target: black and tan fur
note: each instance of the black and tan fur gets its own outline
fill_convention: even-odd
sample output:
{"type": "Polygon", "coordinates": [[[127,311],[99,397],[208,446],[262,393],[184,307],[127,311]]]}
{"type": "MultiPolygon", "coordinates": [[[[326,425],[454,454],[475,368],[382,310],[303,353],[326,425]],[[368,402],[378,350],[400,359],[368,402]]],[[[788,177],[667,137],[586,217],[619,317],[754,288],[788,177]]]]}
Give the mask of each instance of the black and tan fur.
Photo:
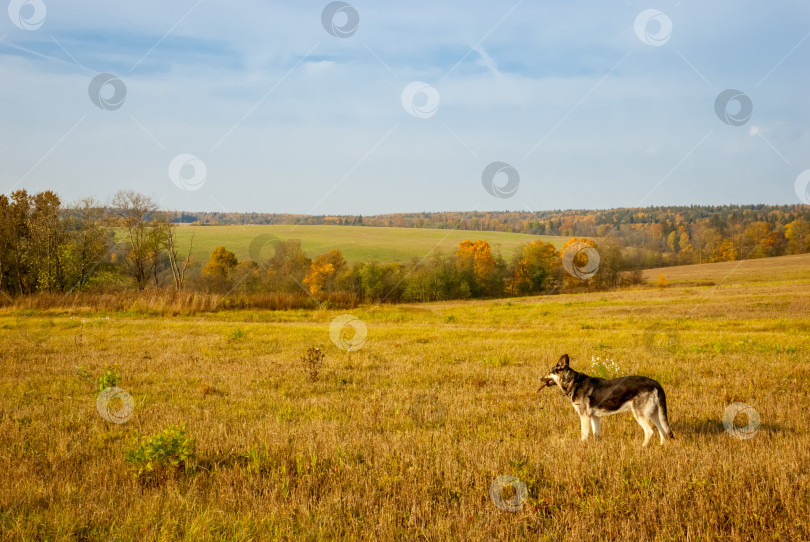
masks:
{"type": "Polygon", "coordinates": [[[569,398],[581,421],[581,440],[586,441],[592,429],[595,438],[601,438],[600,417],[630,410],[636,420],[644,430],[645,436],[642,446],[647,446],[654,434],[653,426],[658,429],[661,445],[666,438],[675,438],[668,423],[666,397],[663,389],[657,381],[647,377],[634,375],[608,380],[579,373],[569,367],[569,357],[565,353],[551,369],[548,375],[543,378],[544,383],[538,391],[546,386],[558,386],[564,395],[569,398]]]}

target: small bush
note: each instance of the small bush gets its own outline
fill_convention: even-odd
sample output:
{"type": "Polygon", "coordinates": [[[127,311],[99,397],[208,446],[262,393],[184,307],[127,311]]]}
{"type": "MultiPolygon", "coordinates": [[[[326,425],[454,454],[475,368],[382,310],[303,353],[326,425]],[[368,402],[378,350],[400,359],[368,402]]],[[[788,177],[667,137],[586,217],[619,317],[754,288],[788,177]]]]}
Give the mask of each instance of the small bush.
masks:
{"type": "Polygon", "coordinates": [[[657,278],[657,287],[659,288],[663,288],[667,286],[667,281],[663,273],[660,273],[657,278]]]}
{"type": "Polygon", "coordinates": [[[316,347],[311,347],[302,355],[301,360],[303,364],[309,380],[315,382],[318,378],[318,376],[325,354],[320,346],[316,347]]]}
{"type": "Polygon", "coordinates": [[[101,374],[98,378],[98,390],[101,391],[110,387],[117,387],[121,380],[121,377],[116,368],[105,367],[104,373],[101,374]]]}
{"type": "Polygon", "coordinates": [[[195,455],[196,446],[193,438],[188,436],[184,425],[175,425],[169,427],[162,432],[152,436],[144,436],[134,442],[131,448],[125,452],[125,461],[129,464],[131,472],[135,480],[142,485],[147,486],[158,485],[188,469],[195,455]]]}
{"type": "Polygon", "coordinates": [[[237,329],[231,330],[226,336],[227,341],[237,341],[241,340],[246,336],[246,332],[245,332],[239,328],[235,328],[237,329]]]}

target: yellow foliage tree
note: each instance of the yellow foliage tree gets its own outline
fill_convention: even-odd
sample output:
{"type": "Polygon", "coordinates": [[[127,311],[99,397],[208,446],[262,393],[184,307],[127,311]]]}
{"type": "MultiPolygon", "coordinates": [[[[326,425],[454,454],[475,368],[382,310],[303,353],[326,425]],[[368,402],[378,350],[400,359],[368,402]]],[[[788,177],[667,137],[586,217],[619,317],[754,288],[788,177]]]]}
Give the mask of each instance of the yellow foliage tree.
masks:
{"type": "Polygon", "coordinates": [[[206,264],[202,270],[202,276],[220,279],[228,279],[231,271],[238,263],[234,253],[230,252],[223,245],[215,248],[206,264]]]}
{"type": "Polygon", "coordinates": [[[534,293],[542,291],[548,287],[554,271],[560,264],[559,254],[552,243],[546,243],[542,241],[533,241],[525,246],[515,268],[513,287],[513,293],[534,293]]]}
{"type": "Polygon", "coordinates": [[[460,243],[456,253],[456,265],[459,270],[471,272],[477,286],[481,287],[485,287],[490,280],[495,267],[495,260],[492,255],[489,243],[485,240],[478,240],[474,241],[466,240],[460,243]]]}
{"type": "Polygon", "coordinates": [[[345,266],[345,260],[339,250],[331,250],[331,251],[318,257],[317,259],[311,262],[310,268],[310,272],[303,280],[304,284],[306,285],[313,296],[321,293],[326,285],[333,279],[337,271],[345,266]]]}

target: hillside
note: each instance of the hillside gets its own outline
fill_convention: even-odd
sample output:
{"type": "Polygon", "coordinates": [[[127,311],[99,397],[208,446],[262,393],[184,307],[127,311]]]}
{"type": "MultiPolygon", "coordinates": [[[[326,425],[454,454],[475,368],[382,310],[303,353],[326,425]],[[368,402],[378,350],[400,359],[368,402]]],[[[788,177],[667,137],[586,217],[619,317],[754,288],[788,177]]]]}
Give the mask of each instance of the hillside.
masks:
{"type": "Polygon", "coordinates": [[[784,256],[725,262],[707,263],[648,269],[643,271],[644,282],[655,283],[659,274],[663,274],[670,285],[682,284],[723,283],[758,282],[805,280],[810,279],[810,253],[784,256]]]}
{"type": "Polygon", "coordinates": [[[259,235],[272,235],[282,240],[297,239],[301,241],[303,249],[309,257],[315,257],[334,249],[339,249],[349,263],[369,259],[385,262],[395,261],[408,262],[414,257],[421,258],[436,250],[448,253],[455,252],[460,242],[466,239],[482,239],[488,241],[496,254],[499,250],[503,257],[509,259],[518,247],[537,239],[554,243],[559,250],[567,238],[558,236],[545,236],[500,232],[477,232],[453,230],[410,228],[374,228],[358,226],[310,225],[293,226],[287,225],[251,225],[199,226],[186,225],[177,227],[178,241],[182,251],[186,250],[193,233],[194,239],[193,253],[200,262],[206,262],[214,248],[223,245],[241,260],[248,257],[251,241],[259,235]]]}

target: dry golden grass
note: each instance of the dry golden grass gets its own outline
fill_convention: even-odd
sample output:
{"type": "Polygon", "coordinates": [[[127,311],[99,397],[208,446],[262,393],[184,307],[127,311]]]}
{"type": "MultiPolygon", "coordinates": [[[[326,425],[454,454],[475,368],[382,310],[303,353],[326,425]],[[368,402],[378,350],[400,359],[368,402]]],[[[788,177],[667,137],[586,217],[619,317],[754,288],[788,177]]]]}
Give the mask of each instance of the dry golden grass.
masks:
{"type": "Polygon", "coordinates": [[[0,315],[2,370],[0,377],[0,531],[7,540],[260,540],[264,539],[569,540],[810,540],[810,424],[807,413],[810,367],[807,362],[810,300],[809,277],[784,279],[774,271],[768,281],[721,283],[713,287],[675,286],[512,300],[362,308],[351,311],[368,326],[368,337],[360,350],[348,353],[330,342],[329,324],[340,311],[239,311],[161,318],[130,312],[19,315],[8,311],[0,315]],[[541,375],[566,351],[575,368],[589,372],[592,356],[612,358],[625,373],[641,373],[660,380],[666,390],[675,440],[641,449],[642,431],[628,413],[603,420],[603,440],[579,443],[579,420],[556,388],[534,395],[541,375]],[[198,445],[194,467],[156,487],[141,487],[130,474],[123,457],[135,436],[154,433],[183,421],[198,445]],[[97,389],[76,373],[79,365],[94,377],[115,365],[136,407],[126,424],[107,423],[96,411],[97,389]],[[757,409],[762,423],[752,439],[736,439],[724,430],[721,418],[729,404],[742,401],[757,409]],[[528,496],[515,513],[498,509],[489,496],[490,483],[501,474],[514,475],[526,485],[528,496]],[[323,345],[326,353],[317,381],[310,382],[300,359],[308,347],[323,345]]]}

